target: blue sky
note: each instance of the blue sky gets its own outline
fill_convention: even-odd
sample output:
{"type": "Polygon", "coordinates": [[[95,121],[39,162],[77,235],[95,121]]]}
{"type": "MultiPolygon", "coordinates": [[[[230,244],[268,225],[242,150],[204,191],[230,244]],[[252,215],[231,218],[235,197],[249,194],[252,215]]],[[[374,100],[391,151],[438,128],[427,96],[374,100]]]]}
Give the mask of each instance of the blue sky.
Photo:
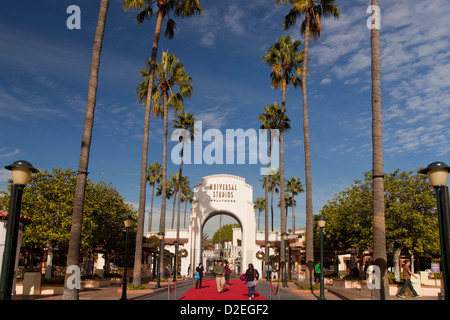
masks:
{"type": "MultiPolygon", "coordinates": [[[[46,0],[37,2],[27,0],[3,4],[0,13],[0,168],[19,159],[26,159],[41,170],[56,167],[77,169],[86,100],[89,67],[98,12],[99,1],[77,0],[66,1],[46,0]],[[78,5],[81,10],[81,30],[69,30],[66,26],[68,5],[78,5]]],[[[438,160],[450,163],[450,45],[448,33],[450,29],[450,9],[445,0],[426,1],[381,1],[381,50],[384,157],[385,173],[396,169],[413,170],[438,160]]],[[[277,7],[269,0],[233,0],[221,1],[203,0],[204,16],[177,21],[177,30],[172,41],[161,36],[158,55],[167,50],[179,57],[193,81],[194,95],[185,102],[185,109],[203,122],[204,129],[215,128],[224,133],[226,129],[258,129],[257,119],[266,105],[281,101],[281,92],[270,88],[270,70],[262,64],[262,57],[279,36],[287,34],[301,40],[298,26],[284,33],[281,24],[290,7],[283,5],[277,7]]],[[[313,202],[314,213],[318,213],[322,206],[372,167],[371,124],[370,32],[366,27],[368,0],[340,1],[341,16],[339,20],[324,19],[321,41],[311,42],[308,87],[308,101],[311,143],[313,202]]],[[[155,19],[138,26],[134,20],[137,11],[123,12],[120,0],[110,0],[99,75],[99,83],[89,170],[91,180],[110,182],[137,208],[144,113],[136,98],[135,90],[138,83],[138,75],[150,55],[155,25],[155,19]]],[[[289,87],[286,104],[292,127],[285,135],[286,177],[297,176],[304,182],[304,163],[301,90],[289,87]]],[[[254,199],[264,195],[259,176],[260,165],[185,165],[183,173],[188,175],[192,185],[200,182],[202,177],[209,174],[226,173],[244,177],[253,188],[254,199]]],[[[162,120],[151,119],[149,161],[162,162],[162,120]]],[[[297,196],[296,227],[305,226],[305,194],[297,196]]],[[[0,169],[0,190],[6,190],[10,172],[0,169]]],[[[161,200],[155,199],[155,206],[154,230],[157,225],[161,200]]],[[[178,171],[178,165],[169,162],[168,173],[178,171]]],[[[167,216],[171,216],[172,204],[169,200],[167,216]]],[[[174,148],[174,142],[169,142],[168,150],[174,148]]],[[[146,204],[150,205],[150,187],[146,204]]]]}

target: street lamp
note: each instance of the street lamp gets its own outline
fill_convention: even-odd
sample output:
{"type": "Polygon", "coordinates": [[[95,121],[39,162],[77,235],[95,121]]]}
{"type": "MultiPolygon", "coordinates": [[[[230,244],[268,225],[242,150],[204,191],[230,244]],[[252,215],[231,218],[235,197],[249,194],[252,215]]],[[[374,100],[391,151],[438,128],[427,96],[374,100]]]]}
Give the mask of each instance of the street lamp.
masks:
{"type": "Polygon", "coordinates": [[[427,174],[431,185],[434,187],[437,201],[439,227],[441,251],[441,258],[443,274],[445,300],[448,300],[450,279],[450,230],[449,193],[448,187],[446,184],[450,167],[446,164],[442,162],[433,162],[426,168],[419,171],[418,173],[427,174]]]}
{"type": "Polygon", "coordinates": [[[13,288],[17,247],[21,208],[23,191],[30,179],[32,174],[40,171],[35,168],[27,161],[23,160],[19,160],[4,168],[12,171],[12,175],[13,183],[11,189],[10,203],[8,215],[7,229],[6,234],[4,251],[3,256],[0,283],[0,300],[11,300],[11,296],[13,288]]]}
{"type": "Polygon", "coordinates": [[[158,260],[157,277],[157,283],[155,287],[158,288],[160,288],[161,287],[160,282],[160,278],[161,274],[160,270],[162,262],[163,246],[163,240],[165,235],[164,232],[159,232],[157,235],[158,239],[160,240],[160,244],[158,260]]]}
{"type": "Polygon", "coordinates": [[[320,278],[320,295],[319,300],[326,300],[325,296],[324,295],[324,279],[323,258],[323,230],[326,225],[327,219],[325,216],[321,215],[317,217],[317,222],[320,229],[320,265],[321,269],[320,278]]]}
{"type": "Polygon", "coordinates": [[[122,295],[121,300],[127,300],[127,294],[126,296],[127,286],[127,276],[128,256],[128,249],[129,235],[129,231],[132,226],[134,221],[135,221],[131,215],[129,215],[124,218],[123,218],[125,229],[126,227],[126,239],[125,252],[124,271],[123,280],[122,295]]]}
{"type": "Polygon", "coordinates": [[[283,232],[281,235],[285,245],[284,256],[284,276],[283,287],[288,287],[287,282],[287,264],[286,260],[287,254],[287,243],[288,235],[290,235],[286,232],[283,232]]]}

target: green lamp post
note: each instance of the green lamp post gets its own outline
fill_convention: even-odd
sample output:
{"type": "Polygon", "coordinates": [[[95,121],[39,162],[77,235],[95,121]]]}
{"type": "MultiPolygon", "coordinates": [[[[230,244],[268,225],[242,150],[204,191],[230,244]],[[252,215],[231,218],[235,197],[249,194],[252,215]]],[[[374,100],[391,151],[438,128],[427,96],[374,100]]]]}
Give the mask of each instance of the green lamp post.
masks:
{"type": "Polygon", "coordinates": [[[320,266],[321,270],[320,277],[320,295],[319,300],[326,300],[325,296],[324,295],[324,280],[323,259],[323,230],[326,224],[327,220],[326,216],[321,215],[316,218],[317,222],[320,229],[320,266]]]}
{"type": "Polygon", "coordinates": [[[155,287],[157,288],[161,288],[160,281],[161,274],[160,270],[162,261],[162,255],[164,254],[163,247],[163,240],[165,235],[164,232],[159,232],[157,235],[157,236],[160,241],[159,253],[158,258],[157,277],[157,283],[155,287]]]}
{"type": "Polygon", "coordinates": [[[129,231],[135,221],[131,215],[128,215],[123,219],[125,228],[126,228],[126,238],[125,251],[124,272],[123,278],[122,295],[121,300],[127,300],[127,293],[126,295],[127,289],[127,281],[128,253],[129,233],[129,231]]]}
{"type": "Polygon", "coordinates": [[[10,203],[8,215],[7,229],[6,234],[4,251],[3,256],[0,283],[0,300],[11,300],[14,278],[17,247],[19,229],[21,205],[22,201],[23,191],[30,179],[32,174],[40,171],[33,167],[28,161],[22,160],[18,160],[4,168],[13,172],[12,173],[13,183],[11,189],[10,203]]]}
{"type": "Polygon", "coordinates": [[[450,277],[450,224],[449,201],[449,192],[448,187],[446,184],[450,168],[445,162],[433,162],[426,168],[419,171],[419,173],[428,175],[429,180],[435,191],[437,201],[439,226],[441,253],[441,261],[443,273],[445,300],[448,300],[450,277]]]}

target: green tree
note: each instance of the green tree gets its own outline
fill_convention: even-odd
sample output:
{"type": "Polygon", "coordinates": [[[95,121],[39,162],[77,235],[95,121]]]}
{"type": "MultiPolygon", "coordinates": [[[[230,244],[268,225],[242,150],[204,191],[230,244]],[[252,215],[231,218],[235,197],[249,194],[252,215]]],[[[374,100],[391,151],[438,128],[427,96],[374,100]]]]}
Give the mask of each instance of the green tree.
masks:
{"type": "MultiPolygon", "coordinates": [[[[96,96],[98,84],[98,76],[103,39],[108,8],[109,4],[109,0],[101,0],[92,53],[86,107],[79,160],[78,168],[78,172],[74,202],[71,229],[67,262],[67,267],[78,264],[79,257],[83,215],[84,200],[86,183],[88,172],[89,156],[92,137],[92,132],[94,121],[94,114],[96,103],[96,96]]],[[[78,300],[78,289],[69,289],[65,283],[64,291],[62,300],[78,300]]],[[[66,282],[70,274],[66,274],[66,282]]]]}
{"type": "MultiPolygon", "coordinates": [[[[148,83],[147,92],[152,92],[154,85],[154,75],[157,65],[157,54],[160,35],[164,18],[168,17],[165,34],[170,40],[173,36],[176,28],[176,23],[170,16],[171,12],[176,17],[190,17],[203,13],[202,6],[198,0],[122,0],[124,10],[137,9],[141,10],[136,17],[137,23],[141,24],[147,19],[151,18],[155,15],[157,20],[155,30],[149,69],[148,76],[148,83]],[[158,11],[154,14],[155,5],[158,11]]],[[[133,285],[137,285],[141,284],[142,249],[143,229],[145,212],[146,192],[146,174],[148,154],[148,146],[150,122],[151,99],[151,95],[145,96],[145,107],[144,128],[142,150],[141,167],[140,184],[139,211],[137,237],[135,255],[135,266],[133,276],[133,285]]],[[[163,196],[164,209],[163,211],[165,216],[165,196],[163,196]]],[[[165,185],[165,175],[164,177],[164,187],[165,185]]],[[[163,268],[163,262],[160,267],[163,268]]]]}
{"type": "Polygon", "coordinates": [[[214,234],[212,239],[212,243],[219,243],[223,244],[223,242],[228,241],[232,241],[233,237],[233,233],[232,228],[240,227],[240,225],[238,224],[228,224],[219,228],[214,234]]]}
{"type": "Polygon", "coordinates": [[[339,18],[339,7],[335,4],[337,0],[276,0],[276,4],[283,3],[288,3],[291,7],[289,13],[285,16],[282,27],[286,30],[296,25],[297,17],[305,16],[300,28],[300,32],[304,37],[304,57],[303,68],[301,71],[302,77],[302,81],[301,85],[303,97],[303,124],[304,140],[305,162],[305,177],[306,199],[306,263],[309,271],[307,281],[311,286],[313,281],[313,275],[312,277],[314,256],[313,247],[313,215],[312,192],[311,164],[309,126],[307,99],[307,76],[308,74],[307,65],[309,57],[309,40],[311,35],[315,41],[320,37],[322,29],[322,24],[321,20],[322,16],[331,16],[335,18],[339,18]]]}
{"type": "MultiPolygon", "coordinates": [[[[43,170],[33,175],[24,191],[22,213],[33,220],[23,232],[22,245],[27,248],[42,247],[47,247],[50,256],[46,270],[46,277],[51,278],[51,262],[54,248],[67,249],[69,244],[73,207],[73,202],[76,186],[77,176],[75,171],[67,169],[54,168],[50,171],[43,170]]],[[[82,249],[96,248],[101,247],[108,253],[113,249],[122,248],[123,217],[129,214],[136,215],[132,209],[114,187],[102,181],[94,183],[88,178],[86,182],[84,208],[80,245],[82,249]]],[[[6,207],[10,197],[6,192],[0,192],[0,207],[6,207]]]]}
{"type": "MultiPolygon", "coordinates": [[[[393,172],[385,175],[385,184],[384,193],[386,208],[386,237],[387,247],[392,249],[394,253],[394,270],[398,277],[399,271],[399,260],[401,252],[406,249],[425,254],[433,255],[439,253],[439,234],[438,221],[434,197],[428,183],[426,176],[415,173],[412,171],[402,172],[398,169],[393,172]]],[[[373,222],[373,195],[372,172],[365,172],[363,181],[357,180],[346,190],[341,192],[324,206],[320,212],[328,218],[326,230],[329,247],[338,247],[343,251],[349,248],[355,248],[358,252],[362,261],[362,252],[369,247],[373,248],[374,227],[373,222]]]]}

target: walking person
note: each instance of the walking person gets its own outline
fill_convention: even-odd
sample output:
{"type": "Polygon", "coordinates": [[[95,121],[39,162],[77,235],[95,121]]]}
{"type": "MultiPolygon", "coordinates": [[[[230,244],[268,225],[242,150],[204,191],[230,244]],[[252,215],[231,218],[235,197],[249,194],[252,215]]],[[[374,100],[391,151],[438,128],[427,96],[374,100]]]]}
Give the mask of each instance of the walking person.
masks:
{"type": "Polygon", "coordinates": [[[248,286],[248,290],[249,300],[254,299],[255,295],[255,289],[258,284],[259,274],[257,270],[254,267],[252,263],[250,263],[247,270],[245,274],[246,280],[246,285],[248,286]]]}
{"type": "Polygon", "coordinates": [[[196,284],[195,287],[196,289],[201,288],[202,284],[202,280],[204,275],[205,275],[205,271],[202,263],[199,263],[198,268],[197,266],[195,274],[194,276],[196,280],[196,284]]]}
{"type": "Polygon", "coordinates": [[[229,262],[227,260],[225,263],[225,286],[229,286],[229,282],[231,273],[231,270],[229,266],[229,262]]]}
{"type": "Polygon", "coordinates": [[[315,274],[314,282],[320,282],[321,271],[321,267],[320,262],[317,262],[315,266],[314,274],[315,274]],[[317,280],[319,281],[316,281],[317,280]]]}
{"type": "Polygon", "coordinates": [[[418,294],[415,290],[412,284],[411,280],[411,276],[412,276],[417,279],[417,277],[413,274],[412,273],[409,267],[410,267],[410,262],[408,259],[405,264],[403,268],[403,275],[404,283],[402,288],[397,296],[401,298],[405,298],[404,293],[407,287],[409,287],[415,298],[416,297],[422,296],[418,294]]]}
{"type": "Polygon", "coordinates": [[[223,288],[225,284],[225,267],[221,264],[223,263],[222,260],[219,260],[217,265],[214,267],[214,272],[216,276],[216,282],[218,293],[222,293],[223,292],[223,288]]]}

